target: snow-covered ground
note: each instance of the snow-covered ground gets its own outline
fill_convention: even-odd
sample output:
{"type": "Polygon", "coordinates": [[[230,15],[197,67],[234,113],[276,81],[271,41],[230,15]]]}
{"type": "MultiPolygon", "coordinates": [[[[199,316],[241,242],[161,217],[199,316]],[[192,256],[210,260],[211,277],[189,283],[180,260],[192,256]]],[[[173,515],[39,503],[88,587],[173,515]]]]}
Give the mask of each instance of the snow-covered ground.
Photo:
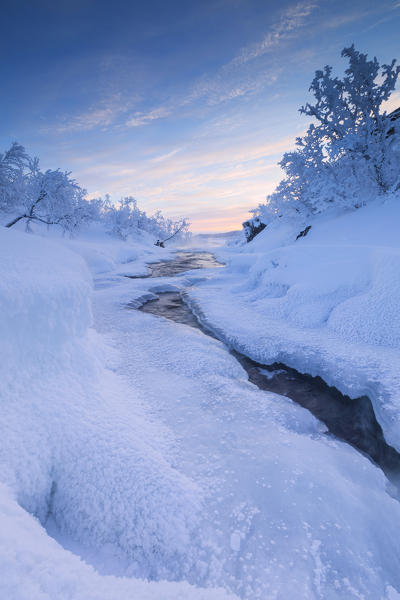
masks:
{"type": "Polygon", "coordinates": [[[263,364],[282,362],[302,372],[322,376],[328,384],[335,386],[350,397],[369,396],[388,442],[400,450],[400,278],[400,237],[398,231],[400,204],[398,195],[385,202],[378,200],[366,207],[340,216],[323,216],[309,222],[312,227],[307,236],[296,240],[297,235],[305,224],[280,224],[278,220],[248,244],[226,248],[220,254],[229,267],[190,290],[190,301],[199,314],[231,346],[263,364]]]}
{"type": "MultiPolygon", "coordinates": [[[[224,345],[196,330],[128,308],[161,291],[191,289],[189,296],[230,343],[241,346],[247,326],[248,353],[256,353],[269,338],[262,317],[271,261],[280,260],[273,274],[297,259],[294,268],[286,267],[288,286],[295,285],[301,263],[300,243],[309,248],[308,238],[282,249],[263,247],[261,238],[245,249],[234,246],[223,251],[229,267],[190,272],[173,278],[132,279],[122,276],[144,274],[145,262],[169,255],[144,239],[134,247],[95,239],[79,241],[50,240],[13,231],[1,231],[0,329],[2,334],[0,452],[0,597],[15,600],[113,599],[223,599],[234,596],[249,599],[394,599],[400,597],[399,542],[400,505],[382,471],[352,448],[325,435],[323,424],[288,399],[258,390],[224,345]]],[[[307,321],[295,325],[303,334],[305,356],[310,356],[307,331],[324,329],[307,321]]],[[[332,256],[323,234],[313,257],[332,256]]],[[[288,318],[275,318],[277,326],[295,327],[288,318]]],[[[395,253],[389,243],[381,251],[395,261],[395,253]]],[[[366,249],[368,266],[380,254],[366,249]]],[[[365,278],[356,279],[359,295],[365,278]]],[[[271,344],[280,338],[276,328],[271,344]]],[[[284,275],[275,281],[284,286],[284,275]]],[[[390,358],[395,349],[384,349],[390,358]]]]}
{"type": "Polygon", "coordinates": [[[99,575],[50,539],[42,525],[56,526],[65,535],[78,542],[91,544],[97,551],[131,563],[131,572],[158,578],[183,579],[191,564],[190,541],[197,524],[202,492],[198,485],[174,466],[168,456],[171,435],[162,424],[149,420],[138,400],[136,390],[128,386],[105,362],[111,351],[92,327],[92,280],[85,262],[59,242],[3,229],[0,234],[1,258],[0,326],[2,345],[2,358],[0,364],[2,417],[1,421],[0,468],[1,489],[0,598],[21,600],[64,599],[167,598],[226,598],[226,593],[197,591],[186,584],[149,584],[136,580],[117,580],[99,575]]]}

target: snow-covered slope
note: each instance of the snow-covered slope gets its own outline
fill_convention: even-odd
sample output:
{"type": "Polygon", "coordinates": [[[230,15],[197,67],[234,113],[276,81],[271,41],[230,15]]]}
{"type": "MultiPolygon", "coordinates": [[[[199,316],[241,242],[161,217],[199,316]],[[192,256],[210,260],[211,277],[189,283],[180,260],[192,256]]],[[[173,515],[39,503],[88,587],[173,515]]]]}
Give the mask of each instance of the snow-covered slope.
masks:
{"type": "Polygon", "coordinates": [[[134,275],[145,275],[148,271],[146,263],[170,258],[174,247],[172,240],[165,249],[154,245],[155,237],[146,232],[138,230],[135,236],[130,236],[126,241],[120,240],[107,234],[101,225],[93,224],[76,238],[57,238],[64,244],[83,258],[94,276],[107,273],[134,275]]]}
{"type": "Polygon", "coordinates": [[[400,521],[400,504],[387,493],[390,486],[380,470],[352,448],[326,436],[322,425],[307,411],[285,398],[261,391],[247,381],[247,374],[221,343],[189,327],[126,308],[127,304],[150,292],[184,288],[205,278],[209,270],[185,273],[181,277],[123,281],[117,286],[99,289],[94,298],[95,325],[116,347],[118,358],[113,366],[153,409],[154,413],[175,433],[177,441],[174,462],[204,490],[200,536],[192,541],[197,547],[198,562],[189,579],[204,585],[224,585],[246,600],[272,598],[281,599],[324,600],[389,598],[390,588],[400,589],[397,571],[399,548],[396,522],[400,521]]]}
{"type": "Polygon", "coordinates": [[[192,301],[199,304],[211,326],[218,329],[230,344],[262,363],[282,362],[308,373],[321,375],[328,382],[353,397],[365,394],[370,396],[388,441],[400,450],[400,236],[398,230],[400,219],[400,200],[398,196],[385,201],[378,200],[366,207],[340,216],[323,216],[308,222],[312,227],[307,236],[295,239],[304,224],[282,223],[277,220],[241,249],[223,253],[229,267],[191,293],[192,301]]]}
{"type": "Polygon", "coordinates": [[[201,491],[193,481],[173,467],[167,459],[170,435],[163,426],[150,421],[135,401],[135,391],[103,364],[109,351],[99,336],[91,329],[91,277],[83,260],[62,245],[41,238],[7,230],[0,230],[0,330],[2,345],[0,368],[1,403],[0,440],[0,532],[0,598],[20,600],[114,598],[162,599],[171,598],[226,598],[225,593],[197,591],[184,584],[153,584],[102,578],[50,539],[39,523],[45,524],[50,514],[64,534],[109,551],[116,560],[121,556],[134,562],[134,573],[156,577],[183,578],[193,563],[191,537],[198,521],[201,491]]]}
{"type": "MultiPolygon", "coordinates": [[[[1,230],[0,329],[2,335],[0,449],[0,597],[15,600],[187,600],[224,600],[232,597],[217,585],[247,600],[274,598],[284,600],[395,599],[400,587],[398,566],[400,506],[382,472],[353,448],[325,436],[323,427],[312,415],[287,399],[261,391],[247,381],[246,373],[221,343],[187,327],[126,308],[128,303],[162,290],[196,285],[200,296],[210,293],[232,329],[241,327],[236,309],[248,310],[247,331],[263,323],[246,295],[258,292],[265,282],[243,289],[244,276],[258,256],[261,264],[267,253],[260,250],[243,254],[231,249],[232,264],[223,276],[223,269],[187,273],[173,279],[130,279],[118,276],[117,247],[104,249],[93,240],[84,242],[112,257],[116,267],[106,274],[89,259],[93,272],[97,271],[96,292],[92,293],[91,275],[79,252],[71,252],[75,244],[1,230]],[[81,555],[99,571],[80,560],[81,555]]],[[[132,270],[143,261],[145,248],[140,249],[132,270]]]]}

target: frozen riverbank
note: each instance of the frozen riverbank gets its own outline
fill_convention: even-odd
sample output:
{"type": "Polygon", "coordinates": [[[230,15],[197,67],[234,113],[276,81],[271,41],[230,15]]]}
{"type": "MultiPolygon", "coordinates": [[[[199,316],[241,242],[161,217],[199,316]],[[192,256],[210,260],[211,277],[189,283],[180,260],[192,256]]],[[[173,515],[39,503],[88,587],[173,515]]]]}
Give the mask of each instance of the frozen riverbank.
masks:
{"type": "Polygon", "coordinates": [[[201,282],[189,292],[190,301],[208,325],[231,347],[262,364],[283,363],[303,373],[321,377],[329,384],[352,398],[367,396],[372,400],[375,413],[388,443],[400,450],[400,354],[399,350],[400,322],[397,308],[400,301],[399,266],[400,249],[397,227],[400,206],[396,196],[385,202],[378,201],[360,210],[336,217],[316,218],[307,237],[296,240],[298,225],[294,223],[276,223],[262,232],[248,245],[219,250],[228,267],[201,282]]]}
{"type": "MultiPolygon", "coordinates": [[[[302,374],[282,364],[262,365],[235,351],[234,355],[247,372],[250,381],[263,390],[270,391],[286,396],[309,410],[326,425],[331,433],[340,439],[346,441],[372,458],[396,484],[400,474],[400,455],[386,443],[381,428],[377,422],[371,402],[366,396],[352,400],[342,394],[335,388],[330,388],[323,380],[302,374]]],[[[204,314],[192,312],[187,290],[183,289],[179,292],[168,292],[158,293],[156,298],[148,301],[140,307],[144,312],[159,316],[200,329],[206,334],[216,337],[215,332],[203,325],[204,314]]],[[[169,261],[151,264],[149,277],[175,276],[189,269],[223,267],[212,254],[203,252],[181,252],[176,253],[169,261]]]]}
{"type": "Polygon", "coordinates": [[[23,587],[43,589],[42,598],[164,598],[220,599],[232,592],[245,599],[287,599],[392,598],[400,586],[398,570],[400,505],[388,492],[390,487],[382,472],[351,447],[327,437],[320,422],[286,398],[260,390],[247,381],[247,374],[221,343],[192,328],[126,308],[129,304],[138,306],[161,291],[178,291],[217,276],[221,269],[201,269],[170,277],[130,279],[121,267],[112,273],[96,276],[93,300],[93,331],[90,327],[90,281],[84,263],[65,249],[30,237],[29,263],[16,235],[10,234],[3,248],[7,248],[2,294],[2,328],[13,342],[4,364],[3,393],[7,400],[2,423],[1,478],[7,485],[1,514],[3,538],[1,549],[8,576],[1,579],[3,595],[20,600],[30,597],[23,587]],[[29,513],[36,515],[61,545],[57,545],[29,513]],[[99,571],[78,561],[79,555],[99,571]],[[20,551],[26,552],[22,561],[15,558],[20,551]],[[20,535],[22,522],[28,537],[20,535]]]}
{"type": "Polygon", "coordinates": [[[139,578],[184,580],[191,564],[191,537],[198,529],[202,489],[173,465],[169,455],[170,433],[161,423],[152,421],[138,401],[137,393],[108,365],[113,353],[104,340],[92,327],[91,277],[83,260],[62,244],[3,229],[0,233],[1,265],[0,302],[0,327],[2,343],[0,390],[2,413],[0,428],[0,597],[12,600],[113,600],[117,597],[144,600],[228,598],[223,590],[198,590],[186,583],[147,583],[139,578]],[[74,547],[89,546],[97,557],[105,555],[117,565],[130,563],[129,579],[102,576],[49,537],[50,525],[61,534],[60,540],[71,540],[74,547]]]}
{"type": "MultiPolygon", "coordinates": [[[[322,379],[304,375],[282,364],[262,365],[233,350],[232,354],[246,371],[250,381],[262,390],[271,391],[289,398],[307,409],[325,424],[330,432],[339,439],[347,442],[367,455],[380,466],[390,479],[397,486],[400,474],[400,454],[386,443],[381,428],[376,420],[371,402],[367,397],[352,399],[343,395],[335,388],[330,388],[322,379]]],[[[159,316],[200,329],[207,335],[215,337],[215,333],[201,324],[201,317],[197,318],[185,301],[185,292],[165,292],[158,295],[157,299],[148,301],[141,307],[141,311],[159,316]]]]}
{"type": "MultiPolygon", "coordinates": [[[[193,271],[173,277],[138,279],[98,292],[95,303],[98,325],[113,341],[121,360],[116,369],[142,394],[144,404],[149,401],[152,414],[168,426],[175,437],[175,462],[205,490],[203,502],[200,547],[207,548],[206,571],[200,575],[197,564],[188,580],[205,585],[223,584],[245,598],[286,597],[294,594],[299,598],[354,598],[362,592],[366,598],[384,597],[396,583],[377,574],[388,566],[384,559],[377,570],[375,560],[366,568],[365,558],[371,553],[376,559],[388,540],[389,530],[379,543],[375,536],[376,526],[369,502],[377,491],[377,469],[354,450],[325,436],[319,423],[305,411],[284,398],[259,391],[246,381],[248,376],[223,346],[188,327],[124,308],[128,305],[136,307],[164,291],[178,291],[217,275],[220,269],[193,271]],[[365,576],[369,577],[369,584],[361,583],[365,576]]],[[[394,510],[398,510],[398,503],[387,494],[388,483],[382,478],[381,501],[393,503],[394,510]]],[[[393,551],[398,554],[397,540],[393,551]]]]}

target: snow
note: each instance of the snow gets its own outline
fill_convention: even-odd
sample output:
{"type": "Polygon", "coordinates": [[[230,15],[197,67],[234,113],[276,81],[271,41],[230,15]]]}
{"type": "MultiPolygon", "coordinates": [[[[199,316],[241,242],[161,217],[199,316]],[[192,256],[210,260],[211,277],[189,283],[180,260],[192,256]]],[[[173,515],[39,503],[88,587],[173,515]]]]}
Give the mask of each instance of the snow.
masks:
{"type": "MultiPolygon", "coordinates": [[[[255,333],[273,318],[263,320],[265,269],[269,267],[270,255],[282,261],[276,269],[276,286],[296,286],[296,270],[301,263],[299,244],[263,251],[261,241],[244,249],[235,245],[218,252],[229,261],[229,267],[187,272],[176,277],[129,279],[123,273],[143,270],[146,261],[169,256],[142,240],[133,248],[95,239],[53,240],[12,231],[0,231],[0,330],[4,344],[1,364],[0,481],[0,596],[16,600],[137,598],[141,600],[184,600],[275,599],[395,598],[400,591],[398,523],[400,519],[400,505],[385,475],[362,454],[326,435],[324,426],[304,409],[275,394],[260,391],[248,381],[246,373],[223,344],[195,329],[131,309],[164,290],[184,290],[200,315],[234,345],[247,344],[248,354],[270,352],[287,342],[281,332],[301,331],[307,358],[312,350],[304,342],[304,331],[313,331],[322,337],[320,324],[299,326],[286,305],[271,332],[255,333]]],[[[328,293],[340,304],[353,295],[338,294],[334,286],[328,293]]],[[[315,292],[306,286],[297,295],[314,301],[315,292]]],[[[355,249],[354,266],[363,254],[355,249]]],[[[300,242],[307,249],[311,235],[300,242]]],[[[300,350],[292,347],[293,363],[300,350]]],[[[333,329],[329,334],[333,340],[340,335],[333,329]]],[[[310,262],[314,252],[303,255],[310,262]]],[[[388,357],[395,351],[384,347],[388,357]]]]}
{"type": "Polygon", "coordinates": [[[309,222],[312,227],[308,235],[296,241],[299,225],[286,222],[281,228],[276,220],[247,245],[220,251],[229,267],[213,275],[189,292],[189,301],[204,322],[231,346],[263,364],[282,362],[303,372],[322,376],[327,382],[351,397],[367,395],[371,398],[378,419],[390,444],[400,450],[400,353],[400,320],[398,314],[400,299],[400,241],[397,224],[400,216],[399,198],[394,196],[384,202],[379,200],[364,208],[338,216],[326,215],[309,222]]]}
{"type": "MultiPolygon", "coordinates": [[[[220,343],[195,330],[126,308],[126,304],[162,288],[159,278],[133,281],[98,291],[94,303],[95,321],[99,330],[114,346],[120,359],[113,366],[152,408],[154,414],[175,433],[177,440],[174,461],[184,473],[196,480],[205,491],[198,547],[207,550],[203,571],[198,563],[189,580],[203,584],[224,585],[244,598],[354,598],[362,594],[367,598],[385,597],[385,583],[399,589],[395,564],[386,560],[387,555],[397,556],[399,551],[396,533],[393,528],[399,505],[388,493],[389,485],[380,471],[356,451],[323,435],[324,427],[307,412],[286,399],[260,391],[250,384],[242,368],[220,343]]],[[[164,281],[165,289],[175,282],[176,288],[196,283],[195,289],[201,289],[201,281],[219,276],[219,269],[190,273],[164,281]]]]}
{"type": "Polygon", "coordinates": [[[120,598],[135,600],[233,600],[232,596],[221,590],[200,590],[184,582],[157,582],[151,583],[137,579],[119,578],[112,576],[101,576],[76,556],[60,547],[53,539],[49,537],[36,519],[31,516],[19,506],[8,490],[1,486],[0,493],[0,589],[1,597],[10,600],[99,600],[113,600],[120,598]]]}
{"type": "MultiPolygon", "coordinates": [[[[3,536],[0,587],[2,598],[112,598],[120,592],[143,598],[207,598],[210,594],[193,590],[187,586],[146,586],[141,583],[104,581],[104,588],[100,577],[50,540],[36,519],[45,525],[50,514],[60,531],[76,540],[97,547],[111,547],[114,555],[130,562],[132,575],[161,579],[182,579],[191,564],[191,535],[197,523],[202,491],[197,484],[177,470],[166,457],[170,435],[161,424],[152,422],[137,402],[134,389],[129,388],[104,363],[109,351],[100,337],[91,328],[91,277],[83,260],[59,244],[33,236],[2,230],[1,237],[0,329],[2,336],[1,387],[2,406],[0,462],[0,479],[7,487],[2,495],[1,531],[3,536]]],[[[209,597],[225,598],[224,593],[216,592],[209,597]]]]}
{"type": "Polygon", "coordinates": [[[118,371],[127,374],[156,412],[179,437],[176,460],[186,472],[206,486],[203,532],[203,545],[216,549],[206,563],[219,570],[207,574],[208,581],[225,583],[245,598],[283,597],[309,598],[328,597],[336,579],[338,588],[336,597],[352,597],[339,574],[345,574],[353,587],[368,598],[385,596],[378,573],[382,568],[390,582],[397,568],[386,561],[387,551],[378,559],[386,544],[393,544],[390,553],[398,554],[397,536],[393,529],[394,515],[387,519],[387,511],[398,510],[398,503],[387,494],[384,477],[369,461],[350,448],[321,435],[321,425],[307,412],[285,399],[260,392],[246,382],[246,376],[238,364],[219,343],[194,330],[132,311],[123,320],[109,309],[105,297],[111,300],[111,292],[104,289],[96,299],[95,308],[104,331],[110,332],[122,356],[118,371]],[[320,564],[320,560],[325,568],[319,576],[321,592],[316,592],[314,582],[320,564]],[[316,549],[315,540],[320,541],[320,551],[316,549]],[[106,322],[106,314],[114,316],[106,322]]]}
{"type": "Polygon", "coordinates": [[[154,246],[154,236],[144,231],[138,231],[133,242],[127,242],[105,234],[103,225],[93,224],[85,231],[85,235],[73,239],[67,238],[60,240],[72,250],[82,256],[89,268],[93,276],[103,275],[109,273],[132,276],[142,276],[148,273],[147,264],[153,262],[170,258],[172,254],[171,248],[161,248],[154,246]]]}

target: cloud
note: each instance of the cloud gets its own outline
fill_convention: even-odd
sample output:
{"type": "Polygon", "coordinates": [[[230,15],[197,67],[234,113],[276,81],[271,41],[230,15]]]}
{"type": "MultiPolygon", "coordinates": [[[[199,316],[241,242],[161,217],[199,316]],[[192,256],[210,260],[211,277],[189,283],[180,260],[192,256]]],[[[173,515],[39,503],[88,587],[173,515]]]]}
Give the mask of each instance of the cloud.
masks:
{"type": "Polygon", "coordinates": [[[182,148],[178,148],[164,154],[154,157],[149,160],[149,162],[154,163],[158,163],[163,162],[171,158],[177,154],[182,151],[182,148]]]}
{"type": "Polygon", "coordinates": [[[235,99],[250,94],[255,94],[263,88],[276,82],[282,67],[273,67],[260,61],[250,66],[249,63],[253,62],[266,54],[294,36],[295,32],[303,27],[306,23],[307,19],[318,5],[316,1],[308,0],[290,7],[283,12],[279,20],[265,34],[261,41],[241,49],[237,55],[227,63],[221,66],[214,76],[205,76],[196,82],[185,100],[184,105],[205,97],[208,103],[212,105],[235,99]]]}
{"type": "Polygon", "coordinates": [[[183,105],[188,105],[204,98],[207,104],[212,106],[229,101],[251,94],[255,94],[266,86],[274,84],[277,80],[281,67],[262,67],[254,69],[232,67],[228,70],[226,66],[221,68],[217,74],[211,77],[207,76],[203,77],[193,85],[189,94],[183,100],[183,105]]]}
{"type": "Polygon", "coordinates": [[[114,111],[110,108],[92,108],[86,112],[75,116],[65,123],[58,126],[56,130],[60,133],[81,130],[89,130],[99,126],[103,127],[111,124],[115,117],[114,111]]]}
{"type": "Polygon", "coordinates": [[[222,103],[234,101],[245,96],[254,95],[266,87],[275,83],[282,69],[282,64],[273,65],[268,61],[255,61],[293,36],[306,24],[307,19],[318,5],[316,0],[305,0],[286,9],[258,42],[241,49],[232,59],[215,70],[186,83],[184,90],[177,93],[173,92],[167,100],[155,106],[142,107],[146,97],[158,84],[148,73],[150,69],[145,68],[146,60],[119,55],[109,55],[101,57],[100,66],[102,94],[107,96],[79,114],[69,115],[45,132],[68,133],[113,127],[118,128],[132,128],[148,126],[158,121],[179,114],[188,114],[192,117],[204,113],[205,109],[222,103]],[[139,92],[132,90],[132,79],[141,83],[136,87],[139,92]]]}
{"type": "Polygon", "coordinates": [[[182,93],[173,97],[170,101],[152,109],[146,112],[137,112],[124,123],[129,127],[139,127],[149,125],[155,121],[176,114],[178,110],[192,106],[200,100],[205,100],[206,105],[212,106],[237,99],[250,94],[255,94],[268,85],[275,84],[283,67],[263,64],[256,64],[250,68],[248,63],[260,57],[294,36],[295,32],[305,25],[307,19],[318,5],[317,1],[307,0],[288,8],[281,16],[278,22],[270,28],[261,41],[240,50],[239,54],[227,63],[222,65],[213,75],[205,74],[192,84],[182,93]]]}
{"type": "Polygon", "coordinates": [[[289,136],[263,143],[258,131],[254,133],[226,139],[217,147],[206,137],[184,147],[149,149],[142,151],[140,157],[129,158],[122,153],[116,158],[117,149],[110,150],[108,157],[93,157],[96,164],[85,164],[76,157],[77,168],[74,174],[97,197],[99,188],[116,198],[132,194],[137,198],[141,207],[150,213],[160,208],[169,217],[185,215],[193,222],[195,231],[232,229],[240,227],[241,222],[247,218],[249,209],[264,201],[266,195],[272,192],[281,177],[281,171],[276,164],[278,155],[292,146],[294,140],[289,136]]]}
{"type": "Polygon", "coordinates": [[[98,128],[104,128],[109,126],[116,122],[119,116],[127,111],[129,107],[128,103],[122,100],[120,94],[116,94],[104,100],[97,105],[91,106],[88,110],[76,115],[65,117],[61,122],[50,129],[59,133],[67,133],[77,131],[86,131],[98,128]]]}
{"type": "Polygon", "coordinates": [[[238,55],[231,61],[230,65],[238,65],[247,63],[258,58],[277,46],[281,43],[289,38],[295,30],[299,29],[305,24],[306,20],[318,6],[318,2],[309,1],[301,2],[285,10],[280,19],[265,35],[263,39],[259,42],[242,49],[238,55]]]}
{"type": "Polygon", "coordinates": [[[164,118],[170,115],[172,111],[171,109],[165,106],[161,106],[146,113],[140,112],[136,112],[133,117],[127,120],[125,124],[129,127],[136,127],[140,126],[147,125],[153,121],[159,119],[164,118]]]}

